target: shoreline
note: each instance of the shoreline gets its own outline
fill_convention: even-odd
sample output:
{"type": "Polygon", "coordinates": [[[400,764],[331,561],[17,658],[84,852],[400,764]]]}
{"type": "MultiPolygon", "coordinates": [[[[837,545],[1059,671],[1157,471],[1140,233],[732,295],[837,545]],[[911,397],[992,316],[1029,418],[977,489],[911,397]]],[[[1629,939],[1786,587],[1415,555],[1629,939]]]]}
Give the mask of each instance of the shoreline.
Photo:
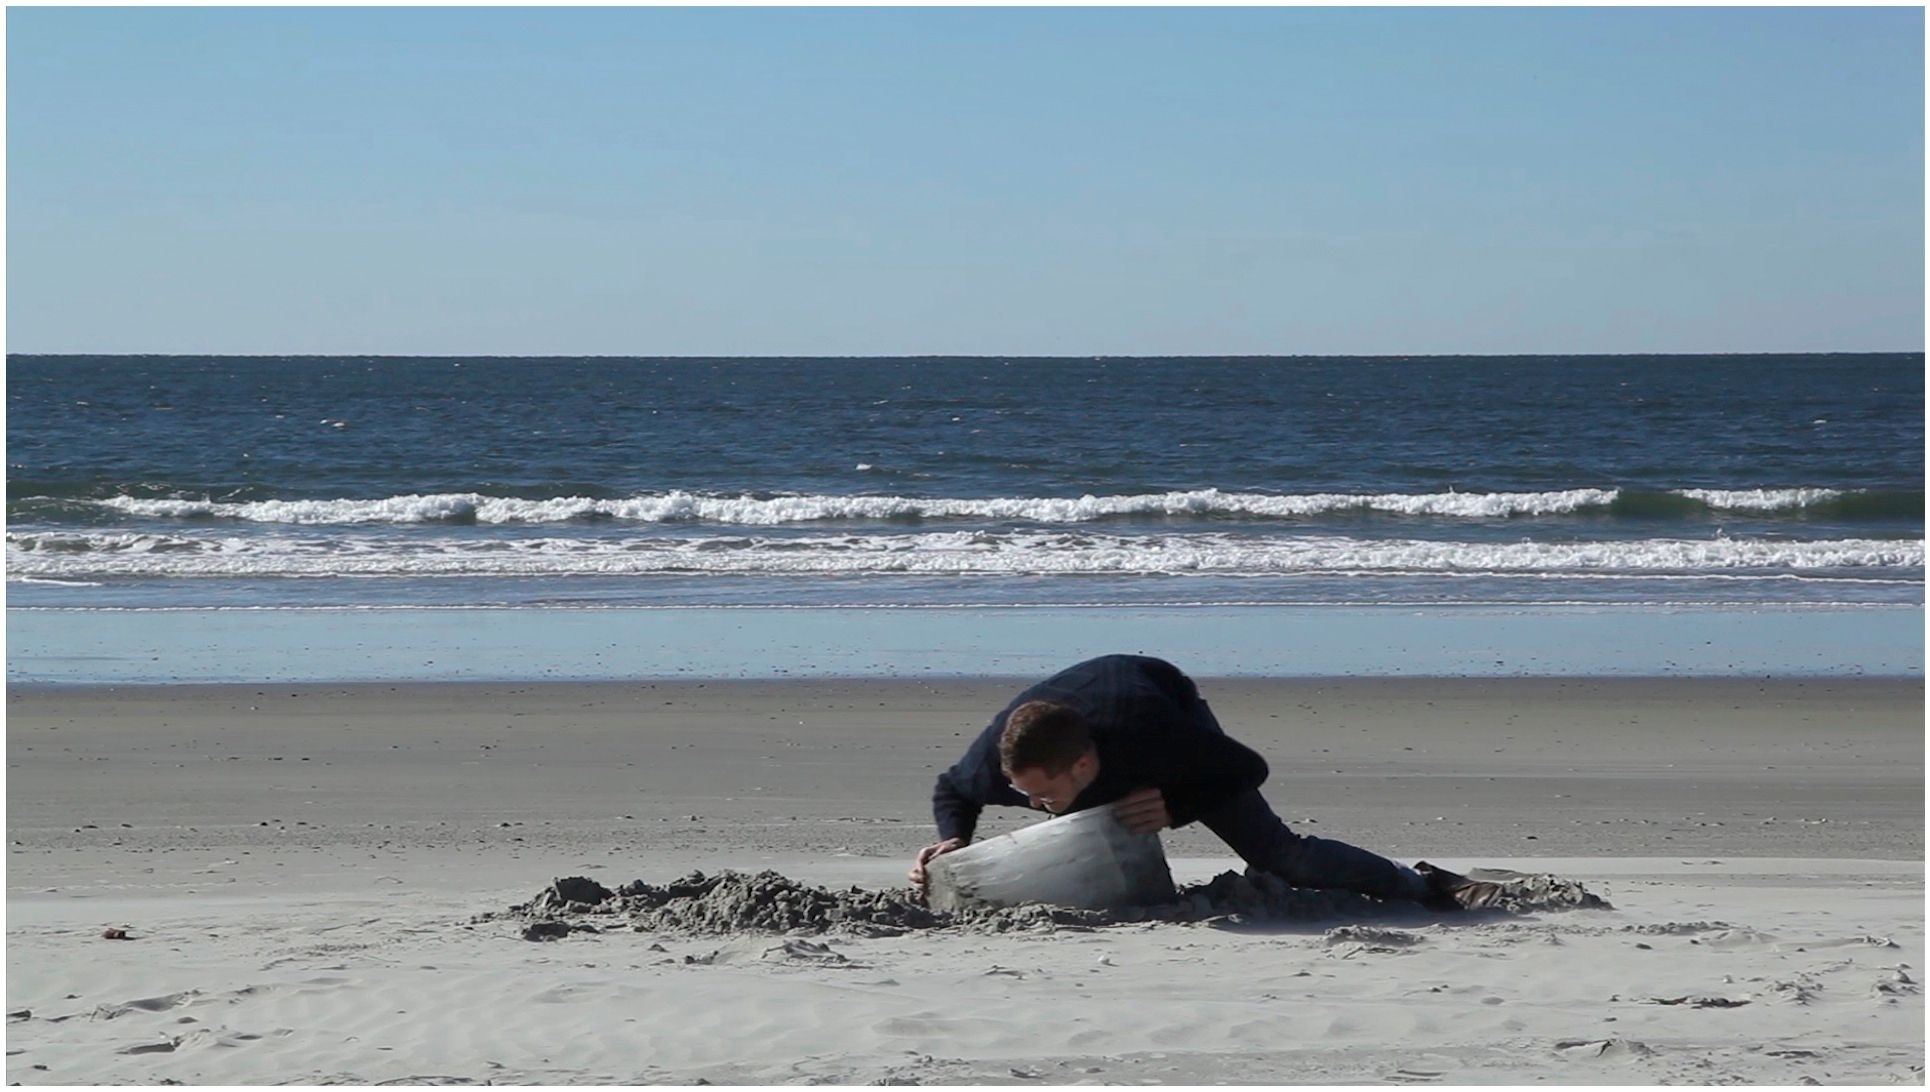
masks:
{"type": "Polygon", "coordinates": [[[1922,676],[1925,616],[1921,606],[1824,608],[1781,605],[1735,608],[1385,606],[1322,607],[730,608],[414,608],[113,611],[9,608],[8,685],[281,681],[302,683],[679,679],[1037,677],[1099,652],[1133,651],[1165,656],[1196,676],[1289,677],[1425,677],[1922,676]]]}
{"type": "MultiPolygon", "coordinates": [[[[461,679],[297,680],[275,678],[235,681],[124,683],[68,683],[8,682],[8,697],[48,693],[60,695],[206,692],[213,695],[265,687],[365,695],[443,691],[456,693],[513,690],[518,693],[629,690],[639,687],[701,690],[715,687],[749,692],[944,687],[967,689],[1028,685],[1040,677],[1027,673],[970,675],[834,676],[628,678],[622,679],[461,679]]],[[[1577,684],[1609,689],[1678,689],[1689,691],[1737,686],[1793,687],[1874,685],[1923,691],[1926,680],[1921,675],[1765,675],[1746,673],[1726,675],[1533,675],[1504,677],[1418,674],[1341,676],[1276,674],[1270,675],[1218,674],[1190,670],[1186,673],[1202,686],[1262,689],[1279,687],[1350,688],[1420,692],[1445,687],[1479,692],[1493,686],[1539,690],[1565,690],[1577,684]]]]}

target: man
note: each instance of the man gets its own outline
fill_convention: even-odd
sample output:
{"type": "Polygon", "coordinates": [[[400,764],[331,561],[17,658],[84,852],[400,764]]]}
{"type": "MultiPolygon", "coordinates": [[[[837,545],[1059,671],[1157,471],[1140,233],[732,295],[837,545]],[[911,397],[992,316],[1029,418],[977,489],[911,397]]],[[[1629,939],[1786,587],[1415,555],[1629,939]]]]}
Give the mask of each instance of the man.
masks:
{"type": "Polygon", "coordinates": [[[938,777],[932,798],[939,841],[921,850],[909,874],[913,885],[924,888],[926,866],[934,857],[969,845],[983,806],[1027,806],[1057,815],[1111,804],[1123,825],[1138,834],[1200,821],[1254,868],[1273,873],[1295,886],[1345,889],[1381,898],[1414,900],[1441,911],[1484,906],[1498,898],[1500,888],[1421,863],[1411,869],[1346,843],[1294,834],[1256,791],[1269,773],[1263,758],[1226,735],[1191,680],[1168,662],[1149,657],[1111,654],[1077,664],[1024,691],[994,718],[957,764],[938,777]]]}

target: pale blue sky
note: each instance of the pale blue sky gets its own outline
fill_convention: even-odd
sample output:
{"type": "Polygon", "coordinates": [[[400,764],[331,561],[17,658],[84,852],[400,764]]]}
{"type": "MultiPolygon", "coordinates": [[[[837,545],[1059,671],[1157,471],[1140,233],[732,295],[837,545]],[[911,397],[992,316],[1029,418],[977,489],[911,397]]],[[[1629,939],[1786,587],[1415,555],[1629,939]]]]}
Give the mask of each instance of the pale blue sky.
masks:
{"type": "Polygon", "coordinates": [[[1920,9],[11,9],[7,10],[9,351],[724,355],[1675,352],[1923,349],[1923,15],[1920,9]]]}

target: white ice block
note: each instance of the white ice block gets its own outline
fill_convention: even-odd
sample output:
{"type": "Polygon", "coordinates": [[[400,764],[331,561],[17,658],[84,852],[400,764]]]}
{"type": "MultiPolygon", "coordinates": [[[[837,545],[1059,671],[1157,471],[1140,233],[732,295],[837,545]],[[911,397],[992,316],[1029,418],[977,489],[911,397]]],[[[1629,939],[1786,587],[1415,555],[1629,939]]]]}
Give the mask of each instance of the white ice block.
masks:
{"type": "Polygon", "coordinates": [[[934,909],[947,911],[1033,902],[1088,909],[1105,909],[1170,902],[1176,895],[1158,834],[1130,834],[1108,808],[1100,807],[1055,818],[939,856],[928,864],[928,901],[934,909]]]}

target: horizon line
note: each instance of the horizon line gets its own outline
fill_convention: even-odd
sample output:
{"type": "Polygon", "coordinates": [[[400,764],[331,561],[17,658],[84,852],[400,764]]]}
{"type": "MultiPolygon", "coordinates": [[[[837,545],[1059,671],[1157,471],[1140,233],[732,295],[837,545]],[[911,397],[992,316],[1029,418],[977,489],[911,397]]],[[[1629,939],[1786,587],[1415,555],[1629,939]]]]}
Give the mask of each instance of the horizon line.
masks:
{"type": "Polygon", "coordinates": [[[1775,350],[1558,352],[1239,353],[1154,353],[1046,354],[1012,353],[741,354],[533,353],[247,352],[7,351],[6,357],[41,357],[217,358],[221,359],[554,360],[761,361],[798,360],[1026,360],[1051,361],[1136,360],[1200,361],[1204,360],[1481,359],[1564,358],[1810,356],[1923,356],[1926,349],[1906,350],[1775,350]]]}

